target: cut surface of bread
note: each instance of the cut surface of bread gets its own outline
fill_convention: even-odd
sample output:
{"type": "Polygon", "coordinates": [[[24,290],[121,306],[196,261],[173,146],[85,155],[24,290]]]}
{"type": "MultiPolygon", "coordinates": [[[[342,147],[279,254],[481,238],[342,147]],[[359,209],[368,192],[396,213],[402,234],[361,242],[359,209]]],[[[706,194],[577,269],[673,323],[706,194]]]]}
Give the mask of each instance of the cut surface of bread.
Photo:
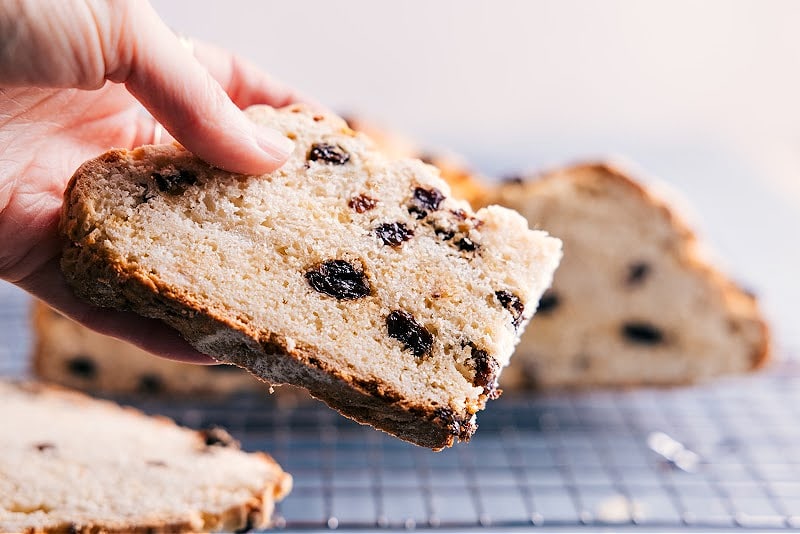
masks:
{"type": "Polygon", "coordinates": [[[390,160],[380,154],[366,137],[351,130],[341,119],[295,106],[278,110],[261,105],[247,110],[252,119],[279,129],[296,142],[295,153],[280,170],[258,177],[236,175],[209,167],[179,147],[168,145],[111,151],[81,166],[66,190],[61,226],[67,240],[61,269],[77,295],[98,305],[130,310],[161,319],[178,329],[197,349],[220,360],[244,367],[268,383],[300,385],[345,415],[434,450],[468,438],[475,430],[475,415],[496,392],[497,377],[510,358],[520,332],[532,315],[560,259],[560,240],[528,229],[526,221],[515,212],[494,205],[473,213],[468,204],[454,199],[435,168],[416,160],[390,160]]]}
{"type": "Polygon", "coordinates": [[[546,228],[564,241],[564,257],[551,288],[542,298],[536,320],[525,332],[509,369],[504,373],[502,386],[510,388],[529,381],[533,386],[577,388],[595,386],[670,385],[690,383],[729,373],[741,373],[761,366],[767,357],[769,344],[768,330],[755,301],[702,258],[695,236],[663,201],[613,165],[587,164],[561,169],[517,183],[502,184],[490,201],[519,210],[533,227],[546,228]]]}
{"type": "Polygon", "coordinates": [[[78,393],[40,384],[0,382],[0,448],[0,532],[193,532],[263,528],[269,524],[275,501],[283,498],[291,488],[291,479],[266,453],[243,453],[228,434],[220,429],[199,432],[181,428],[164,417],[150,417],[107,401],[97,401],[78,393]]]}

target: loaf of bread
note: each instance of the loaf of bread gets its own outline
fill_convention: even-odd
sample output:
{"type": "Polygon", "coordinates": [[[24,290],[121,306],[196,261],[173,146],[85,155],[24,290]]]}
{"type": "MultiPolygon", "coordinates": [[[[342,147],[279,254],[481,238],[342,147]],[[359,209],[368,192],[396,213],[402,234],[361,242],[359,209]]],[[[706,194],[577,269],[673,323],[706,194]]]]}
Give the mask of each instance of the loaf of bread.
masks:
{"type": "Polygon", "coordinates": [[[536,320],[525,333],[509,368],[504,373],[504,387],[557,387],[578,388],[604,386],[673,385],[702,381],[719,375],[749,371],[763,365],[769,352],[769,333],[755,300],[702,258],[695,235],[656,194],[612,165],[587,163],[504,184],[483,202],[497,203],[519,210],[533,227],[546,228],[564,241],[564,258],[551,288],[542,298],[536,320]]]}
{"type": "Polygon", "coordinates": [[[560,241],[542,232],[529,230],[526,221],[514,211],[492,205],[474,213],[466,202],[455,200],[435,168],[416,160],[394,160],[384,157],[363,135],[357,134],[338,118],[294,106],[278,110],[261,105],[247,110],[252,119],[279,129],[296,142],[295,153],[280,170],[261,176],[240,176],[209,167],[178,146],[147,146],[133,151],[114,150],[84,164],[72,178],[66,192],[61,228],[67,239],[61,266],[76,295],[98,305],[126,309],[163,320],[177,329],[199,350],[223,362],[244,367],[266,382],[298,384],[345,415],[422,446],[440,449],[474,433],[476,412],[498,394],[497,380],[560,260],[560,241]]]}
{"type": "Polygon", "coordinates": [[[275,502],[289,493],[292,479],[265,453],[244,453],[224,430],[217,428],[201,432],[185,429],[162,417],[150,417],[107,401],[97,401],[78,393],[40,384],[0,382],[0,448],[0,532],[31,533],[89,533],[237,531],[268,526],[275,502]]]}

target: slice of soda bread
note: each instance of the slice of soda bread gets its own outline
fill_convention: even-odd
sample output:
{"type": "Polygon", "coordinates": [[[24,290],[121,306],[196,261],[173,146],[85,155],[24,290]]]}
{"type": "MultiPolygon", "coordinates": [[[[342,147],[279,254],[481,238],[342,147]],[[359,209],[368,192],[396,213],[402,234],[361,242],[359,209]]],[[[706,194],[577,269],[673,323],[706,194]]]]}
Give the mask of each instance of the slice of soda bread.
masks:
{"type": "Polygon", "coordinates": [[[235,175],[208,166],[180,147],[169,145],[143,147],[132,151],[114,150],[84,164],[73,177],[66,191],[61,227],[66,239],[61,268],[78,296],[98,305],[132,310],[146,316],[159,318],[178,329],[197,349],[222,361],[245,367],[266,382],[300,385],[345,415],[422,446],[439,449],[468,438],[475,431],[475,413],[497,394],[496,382],[560,260],[560,241],[542,232],[529,230],[524,218],[510,210],[492,205],[474,213],[466,202],[455,200],[435,168],[413,159],[389,160],[337,117],[294,106],[278,110],[261,105],[247,110],[252,119],[279,129],[296,142],[295,153],[280,170],[261,176],[235,175]]]}
{"type": "Polygon", "coordinates": [[[148,417],[135,410],[59,388],[37,384],[21,384],[0,381],[0,448],[0,532],[49,533],[85,533],[237,531],[268,526],[275,503],[289,492],[293,480],[265,453],[244,453],[227,433],[220,429],[199,432],[179,427],[165,417],[148,417]]]}
{"type": "Polygon", "coordinates": [[[564,240],[564,259],[549,290],[541,300],[536,320],[523,336],[510,368],[503,374],[503,386],[511,388],[527,381],[531,386],[578,388],[598,386],[672,385],[699,382],[723,374],[745,372],[761,366],[768,357],[769,333],[755,300],[702,258],[696,237],[668,205],[651,190],[609,164],[586,164],[569,167],[501,186],[489,201],[519,210],[533,227],[546,228],[564,240]]]}

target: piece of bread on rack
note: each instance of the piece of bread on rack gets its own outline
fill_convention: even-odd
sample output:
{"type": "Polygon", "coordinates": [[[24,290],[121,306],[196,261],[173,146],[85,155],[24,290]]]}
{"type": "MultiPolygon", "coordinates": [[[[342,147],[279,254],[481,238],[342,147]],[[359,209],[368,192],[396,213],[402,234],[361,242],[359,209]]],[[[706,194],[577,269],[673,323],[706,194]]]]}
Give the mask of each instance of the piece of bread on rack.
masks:
{"type": "MultiPolygon", "coordinates": [[[[244,392],[266,391],[266,386],[244,370],[232,365],[197,365],[156,357],[131,344],[93,331],[71,320],[39,301],[33,303],[32,320],[33,347],[32,366],[35,375],[41,380],[93,393],[156,396],[223,396],[244,392]]],[[[278,403],[287,402],[288,387],[275,388],[278,403]]]]}
{"type": "Polygon", "coordinates": [[[554,387],[581,388],[601,386],[670,385],[687,384],[726,374],[746,372],[764,365],[769,351],[769,333],[755,300],[702,257],[695,234],[656,193],[615,166],[601,163],[573,166],[503,184],[484,202],[497,203],[520,211],[533,227],[544,227],[564,241],[564,257],[551,288],[542,298],[536,320],[524,334],[510,366],[503,374],[503,387],[554,387]]]}
{"type": "Polygon", "coordinates": [[[339,118],[295,106],[278,110],[260,105],[247,110],[253,120],[279,129],[297,144],[293,155],[280,170],[261,176],[243,176],[211,168],[180,147],[167,145],[112,151],[82,165],[67,187],[61,225],[66,241],[61,267],[77,295],[97,305],[129,310],[168,322],[201,352],[245,368],[268,383],[299,385],[347,416],[423,446],[439,449],[469,438],[475,429],[475,414],[497,395],[497,380],[560,260],[560,240],[530,229],[518,213],[494,205],[473,213],[468,204],[453,198],[435,168],[417,160],[385,158],[364,135],[357,134],[339,118]]]}
{"type": "Polygon", "coordinates": [[[290,491],[292,480],[266,453],[243,453],[227,432],[218,428],[199,432],[180,427],[164,417],[149,417],[135,410],[52,386],[0,381],[0,448],[0,531],[31,533],[86,533],[239,531],[250,528],[264,528],[270,524],[274,504],[290,491]]]}

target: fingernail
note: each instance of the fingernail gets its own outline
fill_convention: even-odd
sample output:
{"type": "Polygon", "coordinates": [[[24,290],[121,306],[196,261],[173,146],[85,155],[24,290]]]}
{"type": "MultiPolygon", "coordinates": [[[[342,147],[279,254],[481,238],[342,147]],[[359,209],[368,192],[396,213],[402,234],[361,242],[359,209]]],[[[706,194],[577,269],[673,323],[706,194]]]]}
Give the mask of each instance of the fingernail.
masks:
{"type": "Polygon", "coordinates": [[[295,143],[280,132],[272,128],[256,126],[255,136],[258,146],[272,158],[280,160],[285,159],[294,151],[295,143]]]}

